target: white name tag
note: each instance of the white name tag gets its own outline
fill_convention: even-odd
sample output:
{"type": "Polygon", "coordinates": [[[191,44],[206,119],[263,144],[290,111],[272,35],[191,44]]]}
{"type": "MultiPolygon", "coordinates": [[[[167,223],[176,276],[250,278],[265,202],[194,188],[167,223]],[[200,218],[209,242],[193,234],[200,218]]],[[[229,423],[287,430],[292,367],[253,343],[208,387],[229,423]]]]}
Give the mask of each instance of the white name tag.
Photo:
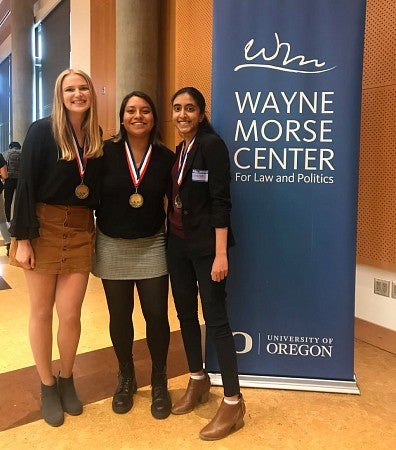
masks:
{"type": "Polygon", "coordinates": [[[201,182],[208,182],[208,170],[203,170],[193,169],[192,174],[192,181],[201,182]]]}

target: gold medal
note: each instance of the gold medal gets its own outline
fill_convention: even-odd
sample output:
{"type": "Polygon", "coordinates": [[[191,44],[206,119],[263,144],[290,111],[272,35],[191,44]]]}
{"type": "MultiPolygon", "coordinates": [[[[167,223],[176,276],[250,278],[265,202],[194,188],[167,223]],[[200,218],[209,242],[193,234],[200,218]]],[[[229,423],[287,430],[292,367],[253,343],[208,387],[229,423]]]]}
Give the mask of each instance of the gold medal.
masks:
{"type": "Polygon", "coordinates": [[[134,208],[140,208],[143,204],[143,197],[142,195],[138,193],[133,193],[129,198],[129,204],[134,208]]]}
{"type": "Polygon", "coordinates": [[[174,203],[175,207],[179,209],[182,208],[182,202],[180,197],[177,193],[174,199],[174,203]]]}
{"type": "Polygon", "coordinates": [[[75,190],[75,195],[80,199],[85,199],[87,198],[89,194],[89,190],[88,186],[82,183],[76,187],[75,190]]]}

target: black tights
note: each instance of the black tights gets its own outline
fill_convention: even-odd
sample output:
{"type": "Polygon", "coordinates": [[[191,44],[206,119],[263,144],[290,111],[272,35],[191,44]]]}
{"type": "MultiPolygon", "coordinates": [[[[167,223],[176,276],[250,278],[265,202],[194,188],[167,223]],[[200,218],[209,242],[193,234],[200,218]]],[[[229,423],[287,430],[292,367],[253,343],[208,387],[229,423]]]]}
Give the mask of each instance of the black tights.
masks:
{"type": "Polygon", "coordinates": [[[112,280],[102,279],[110,315],[110,335],[117,358],[121,367],[130,364],[132,360],[132,349],[134,337],[134,331],[132,317],[134,306],[134,287],[136,283],[142,310],[146,323],[146,336],[153,366],[160,368],[165,367],[167,358],[170,336],[170,329],[168,319],[168,275],[155,278],[140,280],[112,280]]]}

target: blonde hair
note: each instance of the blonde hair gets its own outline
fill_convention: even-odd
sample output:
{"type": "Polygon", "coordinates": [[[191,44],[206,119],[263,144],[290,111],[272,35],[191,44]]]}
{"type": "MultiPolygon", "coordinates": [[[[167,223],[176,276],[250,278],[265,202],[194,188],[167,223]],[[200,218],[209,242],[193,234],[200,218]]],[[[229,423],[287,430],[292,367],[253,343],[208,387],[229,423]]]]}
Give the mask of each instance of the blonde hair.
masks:
{"type": "Polygon", "coordinates": [[[87,158],[96,158],[103,155],[103,142],[98,121],[97,106],[97,96],[91,78],[83,71],[76,69],[67,69],[60,73],[55,82],[52,113],[52,127],[55,140],[61,151],[61,159],[69,161],[75,159],[75,153],[73,141],[73,134],[71,125],[68,119],[67,110],[64,105],[62,87],[63,81],[67,75],[74,74],[79,75],[84,78],[91,94],[91,106],[87,112],[82,124],[82,129],[85,134],[85,143],[86,149],[85,154],[87,158]]]}

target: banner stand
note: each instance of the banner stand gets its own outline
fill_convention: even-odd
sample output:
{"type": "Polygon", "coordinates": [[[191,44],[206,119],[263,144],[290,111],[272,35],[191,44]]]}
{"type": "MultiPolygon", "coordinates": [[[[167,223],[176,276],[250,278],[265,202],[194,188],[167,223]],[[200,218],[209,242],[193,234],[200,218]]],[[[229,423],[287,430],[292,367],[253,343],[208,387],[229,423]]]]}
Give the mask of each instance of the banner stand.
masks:
{"type": "MultiPolygon", "coordinates": [[[[365,15],[366,0],[281,0],[252,0],[245,2],[234,0],[213,0],[212,104],[211,119],[215,129],[224,140],[230,152],[231,195],[232,203],[231,222],[236,242],[229,255],[230,271],[227,282],[227,305],[236,348],[241,386],[282,389],[360,394],[354,371],[354,333],[357,217],[361,98],[365,15]]],[[[222,383],[214,346],[210,342],[206,349],[206,367],[215,386],[222,383]]]]}
{"type": "MultiPolygon", "coordinates": [[[[258,375],[246,375],[240,374],[239,377],[240,387],[246,387],[276,389],[290,390],[309,391],[333,393],[352,394],[360,395],[360,391],[357,384],[356,377],[354,377],[354,381],[350,381],[325,379],[294,378],[288,377],[278,377],[258,375]]],[[[209,373],[211,384],[215,386],[222,386],[222,381],[220,373],[209,373]]]]}

